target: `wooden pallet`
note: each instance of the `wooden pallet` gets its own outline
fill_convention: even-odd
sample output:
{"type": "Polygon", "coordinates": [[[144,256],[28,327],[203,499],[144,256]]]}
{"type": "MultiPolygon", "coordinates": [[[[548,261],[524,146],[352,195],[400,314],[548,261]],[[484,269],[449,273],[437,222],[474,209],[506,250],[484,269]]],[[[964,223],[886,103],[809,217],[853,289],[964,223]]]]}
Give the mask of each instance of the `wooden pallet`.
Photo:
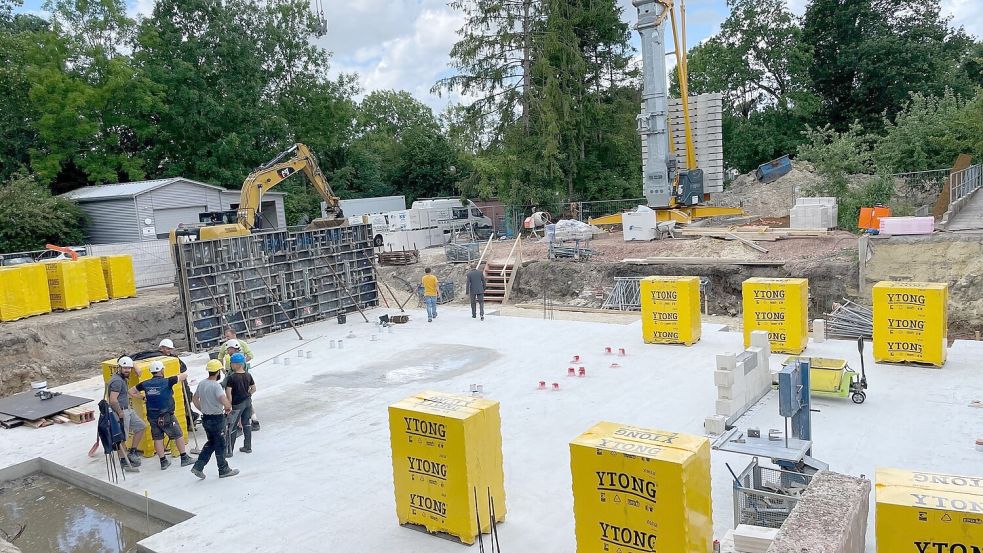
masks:
{"type": "Polygon", "coordinates": [[[89,422],[93,422],[95,419],[95,411],[93,408],[85,406],[79,406],[63,411],[62,414],[67,417],[72,422],[79,424],[89,422]]]}
{"type": "Polygon", "coordinates": [[[381,265],[397,266],[398,265],[408,265],[416,263],[419,261],[419,255],[417,250],[409,250],[407,251],[397,251],[379,252],[377,255],[378,263],[381,265]]]}

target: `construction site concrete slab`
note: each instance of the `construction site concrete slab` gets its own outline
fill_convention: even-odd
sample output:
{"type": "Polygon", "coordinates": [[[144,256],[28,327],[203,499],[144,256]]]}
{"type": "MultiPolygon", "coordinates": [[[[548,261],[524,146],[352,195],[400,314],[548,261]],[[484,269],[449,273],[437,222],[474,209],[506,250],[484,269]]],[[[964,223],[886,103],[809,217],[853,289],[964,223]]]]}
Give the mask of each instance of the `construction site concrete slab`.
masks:
{"type": "MultiPolygon", "coordinates": [[[[713,412],[716,392],[713,377],[716,353],[743,351],[742,335],[705,323],[702,340],[692,347],[642,344],[641,325],[489,316],[483,321],[471,318],[469,309],[441,305],[438,319],[428,324],[421,309],[408,310],[412,320],[389,331],[350,315],[345,326],[328,321],[299,328],[304,340],[286,331],[250,342],[256,357],[252,372],[259,388],[253,401],[263,428],[253,436],[253,454],[236,453],[229,463],[242,474],[219,481],[213,460],[202,482],[176,464],[161,472],[152,458],[119,486],[197,515],[141,542],[147,550],[160,553],[205,549],[215,553],[252,551],[458,553],[461,545],[399,527],[396,518],[387,413],[387,405],[424,390],[468,394],[472,384],[482,384],[484,396],[501,402],[507,519],[497,530],[507,550],[567,553],[575,549],[569,441],[600,420],[702,435],[704,418],[713,412]],[[586,377],[566,377],[574,355],[581,355],[586,377]],[[538,390],[539,381],[559,383],[559,391],[538,390]],[[627,356],[604,355],[605,347],[625,348],[627,356]]],[[[862,406],[842,399],[814,398],[813,455],[839,473],[871,476],[878,465],[961,474],[980,474],[982,454],[974,446],[983,411],[969,405],[983,396],[978,361],[983,355],[983,342],[956,341],[942,370],[911,366],[876,365],[868,360],[869,399],[862,406]]],[[[96,437],[95,423],[0,430],[0,467],[41,457],[97,478],[105,478],[105,460],[85,456],[96,437]]],[[[739,472],[751,459],[744,455],[713,451],[712,466],[714,532],[719,538],[733,526],[732,480],[725,462],[739,472]]],[[[742,427],[785,428],[777,407],[777,392],[770,392],[736,423],[742,427]]],[[[859,370],[856,342],[835,340],[809,346],[806,355],[843,358],[859,370]]],[[[102,379],[95,378],[60,387],[61,392],[96,399],[103,397],[102,379]]],[[[206,354],[185,357],[193,382],[204,378],[206,354]]],[[[373,322],[387,310],[377,309],[366,313],[373,322]]],[[[868,531],[868,550],[873,550],[873,531],[868,531]]],[[[771,356],[772,368],[777,370],[780,356],[771,356]]]]}

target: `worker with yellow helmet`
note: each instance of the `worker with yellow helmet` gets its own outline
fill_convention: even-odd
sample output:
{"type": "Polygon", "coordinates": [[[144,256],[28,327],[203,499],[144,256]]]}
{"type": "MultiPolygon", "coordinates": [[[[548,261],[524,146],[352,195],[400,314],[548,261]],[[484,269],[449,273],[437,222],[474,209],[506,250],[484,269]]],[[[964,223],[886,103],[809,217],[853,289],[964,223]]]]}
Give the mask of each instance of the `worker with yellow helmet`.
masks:
{"type": "Polygon", "coordinates": [[[226,460],[225,453],[226,449],[225,436],[225,418],[232,410],[232,405],[219,381],[222,376],[223,365],[221,361],[212,358],[206,365],[207,379],[199,383],[193,398],[194,405],[202,414],[202,426],[205,431],[207,440],[191,470],[192,474],[201,479],[206,478],[203,470],[207,465],[213,453],[215,454],[219,477],[223,478],[233,476],[239,473],[238,469],[231,469],[226,460]]]}

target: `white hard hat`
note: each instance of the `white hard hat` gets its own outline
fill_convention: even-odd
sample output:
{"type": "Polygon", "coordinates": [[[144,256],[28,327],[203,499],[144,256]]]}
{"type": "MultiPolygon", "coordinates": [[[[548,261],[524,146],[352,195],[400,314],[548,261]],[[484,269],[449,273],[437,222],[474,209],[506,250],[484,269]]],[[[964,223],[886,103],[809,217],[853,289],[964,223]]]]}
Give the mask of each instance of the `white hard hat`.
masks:
{"type": "Polygon", "coordinates": [[[123,356],[118,359],[117,364],[120,367],[133,368],[134,364],[133,360],[127,356],[123,356]]]}
{"type": "Polygon", "coordinates": [[[166,339],[161,340],[159,344],[159,347],[166,347],[172,349],[174,349],[174,344],[172,340],[168,338],[164,338],[166,339]]]}
{"type": "Polygon", "coordinates": [[[149,369],[151,373],[163,372],[165,367],[162,361],[156,360],[151,362],[149,369]]]}
{"type": "Polygon", "coordinates": [[[232,340],[227,341],[225,346],[226,348],[241,349],[241,347],[239,341],[235,339],[230,339],[232,340]]]}

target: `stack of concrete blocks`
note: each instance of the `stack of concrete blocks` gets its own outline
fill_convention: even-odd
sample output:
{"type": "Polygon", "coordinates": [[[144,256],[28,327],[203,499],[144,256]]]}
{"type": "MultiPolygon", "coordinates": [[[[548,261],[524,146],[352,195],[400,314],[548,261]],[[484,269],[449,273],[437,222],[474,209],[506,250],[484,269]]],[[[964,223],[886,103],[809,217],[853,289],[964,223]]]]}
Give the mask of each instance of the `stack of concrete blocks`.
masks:
{"type": "Polygon", "coordinates": [[[815,475],[768,549],[766,553],[864,553],[869,507],[871,484],[869,480],[828,471],[824,471],[815,475]]]}
{"type": "Polygon", "coordinates": [[[835,197],[805,197],[797,199],[795,204],[790,211],[790,227],[794,229],[828,229],[837,227],[838,208],[835,197]]]}
{"type": "Polygon", "coordinates": [[[714,373],[714,383],[717,388],[717,398],[715,406],[715,414],[705,419],[705,430],[712,434],[722,434],[729,425],[766,394],[771,388],[773,378],[770,369],[770,346],[767,331],[752,331],[751,336],[751,346],[740,354],[726,353],[716,355],[716,369],[714,373]]]}

